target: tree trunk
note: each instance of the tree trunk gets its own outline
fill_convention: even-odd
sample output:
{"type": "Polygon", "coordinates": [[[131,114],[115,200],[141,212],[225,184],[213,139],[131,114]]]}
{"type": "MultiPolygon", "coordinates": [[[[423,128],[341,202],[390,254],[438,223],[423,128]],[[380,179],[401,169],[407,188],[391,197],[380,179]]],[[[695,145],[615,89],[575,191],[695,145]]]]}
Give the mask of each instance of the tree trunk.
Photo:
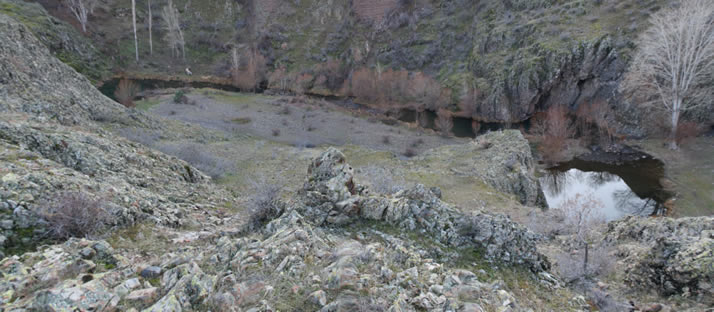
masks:
{"type": "Polygon", "coordinates": [[[152,22],[153,18],[151,4],[151,0],[148,0],[148,19],[149,37],[150,51],[150,55],[153,55],[153,49],[152,30],[152,22]]]}
{"type": "Polygon", "coordinates": [[[135,7],[136,1],[132,0],[132,18],[134,35],[135,47],[135,56],[137,63],[139,60],[138,47],[138,43],[136,27],[136,11],[135,7]]]}
{"type": "Polygon", "coordinates": [[[587,268],[589,257],[589,244],[587,243],[585,243],[585,251],[583,267],[583,273],[586,277],[587,275],[587,268]]]}
{"type": "Polygon", "coordinates": [[[671,117],[671,126],[669,148],[672,150],[678,150],[677,139],[677,131],[680,114],[681,100],[675,100],[675,101],[671,117]]]}

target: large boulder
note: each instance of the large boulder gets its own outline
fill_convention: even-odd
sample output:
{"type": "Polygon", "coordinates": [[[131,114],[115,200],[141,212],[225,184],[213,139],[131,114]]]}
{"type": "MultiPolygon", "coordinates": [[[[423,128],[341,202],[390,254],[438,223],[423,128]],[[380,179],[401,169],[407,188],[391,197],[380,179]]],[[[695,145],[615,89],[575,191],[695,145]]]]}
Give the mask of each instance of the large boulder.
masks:
{"type": "Polygon", "coordinates": [[[655,289],[662,294],[667,296],[676,294],[690,296],[697,296],[707,304],[714,304],[714,217],[698,217],[674,219],[670,218],[655,218],[629,217],[623,220],[609,223],[606,240],[617,245],[618,255],[627,266],[625,270],[625,281],[634,287],[642,289],[655,289]]]}
{"type": "Polygon", "coordinates": [[[535,176],[536,164],[528,142],[519,130],[505,130],[490,132],[480,136],[469,144],[450,145],[432,149],[421,155],[419,159],[429,163],[431,167],[441,168],[462,176],[473,176],[479,178],[495,189],[501,192],[514,195],[518,201],[525,205],[545,207],[547,206],[543,192],[538,180],[535,176]]]}

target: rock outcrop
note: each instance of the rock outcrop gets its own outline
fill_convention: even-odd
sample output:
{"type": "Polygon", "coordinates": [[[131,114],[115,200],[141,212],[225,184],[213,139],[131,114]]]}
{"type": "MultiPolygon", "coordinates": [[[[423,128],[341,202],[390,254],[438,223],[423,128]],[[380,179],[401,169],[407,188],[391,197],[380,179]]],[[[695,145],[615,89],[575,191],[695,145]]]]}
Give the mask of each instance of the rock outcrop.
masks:
{"type": "Polygon", "coordinates": [[[674,295],[693,296],[705,304],[714,305],[714,217],[682,218],[677,219],[629,217],[623,220],[610,223],[606,237],[608,241],[617,246],[618,256],[627,265],[624,270],[626,282],[639,289],[655,289],[665,296],[674,295]]]}
{"type": "Polygon", "coordinates": [[[486,258],[500,262],[527,265],[530,269],[537,272],[548,268],[548,263],[536,250],[533,234],[504,216],[478,212],[471,215],[465,215],[439,199],[440,191],[428,189],[422,185],[417,185],[411,189],[405,190],[388,197],[371,195],[369,189],[359,184],[353,178],[353,168],[347,163],[343,154],[337,149],[331,148],[313,161],[308,169],[308,177],[301,192],[305,199],[304,206],[297,209],[314,220],[316,224],[331,224],[340,225],[355,222],[359,219],[382,221],[410,231],[418,231],[432,236],[443,244],[462,247],[467,246],[484,250],[486,258]]]}
{"type": "Polygon", "coordinates": [[[544,207],[548,206],[538,180],[535,176],[536,165],[528,142],[519,130],[505,130],[490,132],[480,136],[469,144],[451,145],[429,150],[418,158],[433,164],[439,164],[459,176],[476,176],[495,189],[503,193],[515,195],[518,201],[525,205],[544,207]]]}

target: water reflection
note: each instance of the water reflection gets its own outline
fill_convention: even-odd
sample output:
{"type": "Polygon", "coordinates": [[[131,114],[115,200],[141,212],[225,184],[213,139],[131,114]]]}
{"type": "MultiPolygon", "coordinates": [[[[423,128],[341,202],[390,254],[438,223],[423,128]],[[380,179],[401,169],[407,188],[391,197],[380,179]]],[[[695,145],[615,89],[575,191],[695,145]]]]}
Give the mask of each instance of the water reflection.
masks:
{"type": "Polygon", "coordinates": [[[587,172],[572,168],[564,171],[558,170],[549,170],[540,180],[548,205],[553,208],[558,208],[567,200],[579,194],[584,195],[590,195],[601,203],[603,208],[602,214],[609,221],[618,219],[628,215],[640,215],[645,216],[662,214],[664,207],[653,198],[642,198],[635,193],[622,178],[617,175],[606,172],[587,172]]]}

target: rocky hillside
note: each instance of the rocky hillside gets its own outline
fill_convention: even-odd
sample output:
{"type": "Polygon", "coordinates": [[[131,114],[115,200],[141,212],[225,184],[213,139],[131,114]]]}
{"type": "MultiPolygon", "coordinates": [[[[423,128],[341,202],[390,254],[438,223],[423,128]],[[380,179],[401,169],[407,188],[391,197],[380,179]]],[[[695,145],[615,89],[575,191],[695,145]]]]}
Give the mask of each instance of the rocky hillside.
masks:
{"type": "Polygon", "coordinates": [[[63,192],[86,192],[92,197],[103,198],[114,216],[112,223],[118,225],[129,225],[142,220],[151,220],[159,224],[180,225],[192,206],[202,203],[209,205],[221,200],[220,192],[208,184],[210,179],[184,162],[120,138],[104,130],[99,122],[141,125],[145,127],[161,127],[156,121],[138,112],[131,112],[98,92],[88,80],[51,55],[46,47],[40,43],[26,27],[6,15],[0,14],[0,41],[5,42],[0,49],[0,98],[0,143],[2,147],[2,183],[0,189],[3,212],[2,250],[21,250],[40,242],[45,225],[36,216],[63,192]]]}
{"type": "MultiPolygon", "coordinates": [[[[616,106],[620,104],[616,90],[633,48],[632,40],[647,24],[647,16],[667,4],[666,0],[636,1],[561,1],[555,0],[517,1],[423,0],[398,1],[344,0],[321,1],[307,0],[282,2],[245,0],[229,1],[176,0],[186,43],[186,59],[172,58],[164,39],[166,33],[161,15],[165,1],[152,1],[152,17],[148,13],[148,2],[137,2],[141,62],[135,63],[129,8],[123,1],[103,0],[90,20],[89,37],[104,55],[112,56],[114,66],[132,77],[159,73],[166,75],[182,74],[185,67],[190,67],[196,74],[220,77],[234,77],[245,86],[244,76],[263,87],[331,95],[354,96],[359,102],[386,109],[409,108],[419,110],[445,107],[458,116],[485,122],[518,123],[554,104],[565,104],[574,108],[581,104],[605,100],[616,106]],[[154,53],[149,52],[148,25],[151,18],[154,53]],[[234,51],[239,62],[237,70],[232,72],[234,51]]],[[[54,14],[71,20],[66,10],[50,1],[40,1],[54,14]]]]}
{"type": "MultiPolygon", "coordinates": [[[[25,24],[0,12],[0,147],[0,309],[10,311],[537,311],[637,310],[642,311],[703,311],[712,304],[712,218],[669,219],[631,218],[609,224],[599,235],[592,248],[608,245],[616,250],[605,255],[618,262],[611,276],[582,277],[598,287],[584,296],[557,268],[563,268],[564,261],[552,254],[578,255],[575,235],[567,230],[533,232],[506,215],[497,213],[499,207],[459,207],[441,199],[449,190],[417,184],[390,194],[379,194],[361,181],[344,153],[333,147],[314,148],[306,161],[294,146],[275,148],[259,162],[290,161],[304,173],[297,177],[301,182],[282,189],[256,188],[251,192],[225,187],[185,162],[115,134],[116,129],[128,126],[147,136],[157,132],[165,139],[223,142],[226,150],[232,142],[218,131],[154,117],[111,101],[93,88],[89,80],[56,58],[25,24]],[[89,225],[99,230],[61,236],[64,210],[84,206],[97,202],[108,215],[89,225]],[[82,194],[81,199],[63,203],[67,194],[82,194]]],[[[474,176],[490,185],[487,192],[510,192],[522,203],[536,206],[543,197],[533,178],[532,158],[523,139],[516,131],[502,131],[459,146],[437,148],[411,161],[389,158],[424,171],[423,177],[435,176],[427,170],[445,170],[461,176],[474,176]]],[[[558,218],[545,210],[517,205],[543,225],[558,218]]],[[[81,221],[98,216],[86,214],[69,216],[81,221]]]]}

